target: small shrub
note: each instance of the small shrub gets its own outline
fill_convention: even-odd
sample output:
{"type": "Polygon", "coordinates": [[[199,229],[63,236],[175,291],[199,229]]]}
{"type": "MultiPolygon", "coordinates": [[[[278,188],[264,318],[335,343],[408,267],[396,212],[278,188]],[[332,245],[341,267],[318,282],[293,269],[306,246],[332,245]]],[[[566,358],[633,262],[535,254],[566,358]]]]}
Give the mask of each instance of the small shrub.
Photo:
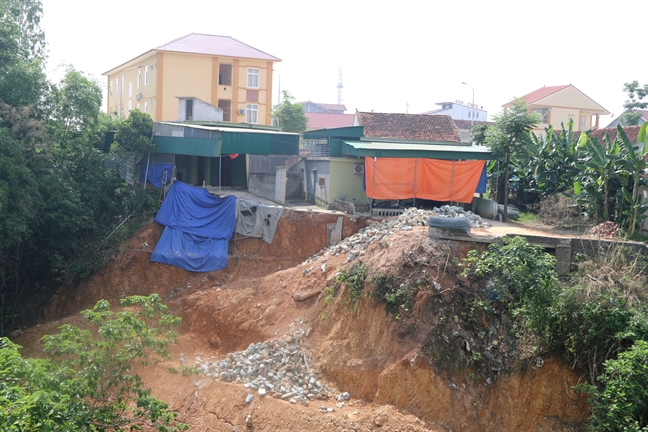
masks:
{"type": "Polygon", "coordinates": [[[365,286],[365,282],[368,272],[368,268],[361,262],[359,262],[354,264],[346,270],[341,271],[337,278],[338,283],[345,284],[349,289],[349,293],[353,306],[354,313],[357,313],[357,305],[365,286]]]}

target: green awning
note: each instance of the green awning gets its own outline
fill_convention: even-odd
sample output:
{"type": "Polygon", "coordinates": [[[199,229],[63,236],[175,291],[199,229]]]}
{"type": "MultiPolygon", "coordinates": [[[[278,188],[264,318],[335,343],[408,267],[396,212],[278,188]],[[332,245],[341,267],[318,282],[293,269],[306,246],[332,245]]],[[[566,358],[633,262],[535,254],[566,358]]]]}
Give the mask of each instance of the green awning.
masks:
{"type": "Polygon", "coordinates": [[[379,142],[367,141],[342,141],[342,153],[349,156],[362,157],[403,158],[425,158],[451,160],[492,160],[497,159],[488,147],[469,145],[459,145],[458,143],[438,144],[412,143],[377,141],[379,142]]]}

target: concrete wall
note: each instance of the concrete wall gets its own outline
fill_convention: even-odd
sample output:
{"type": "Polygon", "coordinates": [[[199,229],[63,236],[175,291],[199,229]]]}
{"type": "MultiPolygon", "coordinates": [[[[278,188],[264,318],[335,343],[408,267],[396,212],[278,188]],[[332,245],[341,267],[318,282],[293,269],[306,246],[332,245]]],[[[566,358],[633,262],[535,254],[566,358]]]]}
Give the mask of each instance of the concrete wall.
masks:
{"type": "Polygon", "coordinates": [[[330,162],[328,158],[318,158],[305,160],[305,183],[307,200],[314,203],[319,206],[326,207],[333,204],[333,199],[336,198],[330,194],[330,162]],[[315,180],[313,170],[317,170],[317,175],[315,180]],[[320,179],[322,179],[322,185],[320,185],[320,179]]]}
{"type": "Polygon", "coordinates": [[[190,120],[197,121],[223,121],[223,111],[222,109],[195,98],[187,99],[183,98],[178,101],[178,121],[187,121],[186,110],[186,105],[188,100],[193,100],[193,109],[192,107],[193,114],[190,120]]]}
{"type": "Polygon", "coordinates": [[[275,200],[275,184],[276,176],[267,174],[251,174],[248,179],[248,191],[252,194],[259,197],[270,200],[275,200]]]}
{"type": "Polygon", "coordinates": [[[364,166],[364,158],[357,159],[345,158],[330,158],[330,162],[331,184],[330,188],[332,199],[341,199],[342,195],[347,195],[346,201],[353,201],[355,198],[355,202],[363,204],[367,202],[366,192],[362,189],[364,175],[360,174],[354,174],[354,165],[360,165],[364,166]]]}

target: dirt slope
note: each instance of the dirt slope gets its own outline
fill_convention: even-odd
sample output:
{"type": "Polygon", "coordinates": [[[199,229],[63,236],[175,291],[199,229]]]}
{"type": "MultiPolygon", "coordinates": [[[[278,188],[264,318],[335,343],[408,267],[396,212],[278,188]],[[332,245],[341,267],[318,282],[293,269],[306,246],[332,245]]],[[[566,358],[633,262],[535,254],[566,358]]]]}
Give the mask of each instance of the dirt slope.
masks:
{"type": "MultiPolygon", "coordinates": [[[[170,403],[195,430],[246,430],[245,418],[250,412],[254,430],[457,430],[476,431],[577,430],[589,415],[586,401],[569,389],[580,378],[559,360],[549,359],[537,370],[501,376],[491,384],[471,378],[466,370],[449,377],[440,373],[421,351],[426,331],[435,320],[429,310],[417,312],[411,331],[403,332],[403,326],[370,298],[362,296],[355,314],[343,292],[327,302],[325,293],[303,302],[293,300],[293,293],[325,289],[334,283],[337,270],[348,266],[346,255],[329,257],[322,272],[325,257],[300,267],[296,265],[325,246],[326,223],[334,222],[337,216],[290,212],[280,221],[275,242],[270,246],[257,239],[238,240],[231,248],[230,268],[219,272],[196,274],[150,262],[146,253],[136,250],[154,246],[162,228],[152,223],[135,236],[106,268],[77,290],[62,291],[43,315],[44,319],[65,316],[91,305],[100,298],[116,299],[125,295],[157,292],[167,297],[171,311],[183,318],[180,341],[174,349],[175,360],[164,366],[176,366],[181,352],[190,360],[195,356],[223,358],[226,353],[245,349],[251,343],[282,337],[292,331],[296,324],[306,331],[301,343],[313,366],[321,371],[320,378],[333,387],[351,393],[351,400],[331,414],[318,414],[319,402],[304,406],[266,397],[257,397],[250,405],[244,404],[247,391],[242,385],[223,382],[202,376],[185,378],[171,374],[162,366],[140,371],[155,394],[170,403]]],[[[387,243],[377,243],[370,246],[363,260],[373,273],[391,273],[406,265],[413,252],[433,259],[441,247],[451,247],[455,257],[464,256],[470,244],[441,244],[428,238],[424,227],[392,234],[387,243]]],[[[54,332],[60,321],[28,329],[16,341],[26,347],[27,354],[36,352],[39,335],[54,332]]],[[[451,302],[453,279],[444,273],[435,275],[444,292],[434,301],[451,302]]],[[[364,227],[364,221],[353,221],[346,217],[344,237],[364,227]]],[[[65,321],[79,322],[79,315],[73,315],[65,321]]]]}

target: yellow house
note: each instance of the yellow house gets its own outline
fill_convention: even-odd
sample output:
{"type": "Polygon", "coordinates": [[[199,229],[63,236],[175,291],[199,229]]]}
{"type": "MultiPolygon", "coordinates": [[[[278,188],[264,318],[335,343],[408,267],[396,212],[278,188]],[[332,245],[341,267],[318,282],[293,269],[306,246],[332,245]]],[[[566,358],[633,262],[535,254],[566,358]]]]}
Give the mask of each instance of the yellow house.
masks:
{"type": "MultiPolygon", "coordinates": [[[[529,112],[537,112],[542,119],[533,131],[538,134],[551,125],[559,131],[563,122],[566,128],[569,120],[573,120],[573,131],[585,131],[599,127],[599,115],[610,115],[607,110],[572,85],[543,87],[522,97],[529,108],[529,112]]],[[[503,105],[505,109],[510,103],[503,105]]]]}
{"type": "Polygon", "coordinates": [[[279,59],[230,37],[192,33],[150,50],[104,73],[107,78],[108,87],[107,110],[125,119],[133,108],[151,114],[154,121],[178,121],[178,97],[192,96],[223,109],[223,121],[240,122],[267,125],[271,124],[272,67],[279,59]]]}

